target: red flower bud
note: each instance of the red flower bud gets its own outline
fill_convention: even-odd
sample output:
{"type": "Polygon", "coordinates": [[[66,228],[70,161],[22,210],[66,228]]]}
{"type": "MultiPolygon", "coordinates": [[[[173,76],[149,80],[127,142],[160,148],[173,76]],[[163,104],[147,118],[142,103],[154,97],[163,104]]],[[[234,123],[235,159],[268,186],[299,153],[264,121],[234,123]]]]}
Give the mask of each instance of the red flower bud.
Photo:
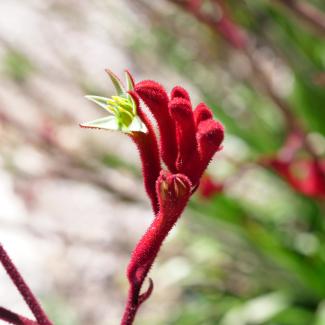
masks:
{"type": "Polygon", "coordinates": [[[197,136],[202,165],[202,173],[207,166],[215,153],[221,149],[221,144],[224,139],[224,130],[223,126],[219,121],[211,120],[206,120],[201,122],[198,126],[197,136]]]}
{"type": "Polygon", "coordinates": [[[204,175],[200,181],[199,192],[202,197],[208,199],[223,191],[224,185],[221,183],[217,182],[214,180],[208,175],[204,175]]]}
{"type": "Polygon", "coordinates": [[[194,117],[196,126],[198,126],[200,123],[201,122],[206,120],[213,119],[213,114],[211,110],[206,104],[202,102],[203,103],[198,104],[194,111],[194,117]]]}
{"type": "Polygon", "coordinates": [[[179,86],[176,86],[172,89],[171,94],[171,99],[178,98],[182,98],[188,100],[190,103],[190,97],[187,91],[183,88],[179,86]]]}

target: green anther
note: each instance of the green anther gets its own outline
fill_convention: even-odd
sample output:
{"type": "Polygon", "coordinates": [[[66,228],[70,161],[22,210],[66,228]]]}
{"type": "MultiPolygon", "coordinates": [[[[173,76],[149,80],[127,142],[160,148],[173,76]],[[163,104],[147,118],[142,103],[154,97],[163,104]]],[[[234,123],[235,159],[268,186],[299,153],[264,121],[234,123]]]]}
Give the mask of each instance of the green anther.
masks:
{"type": "Polygon", "coordinates": [[[133,115],[129,112],[128,111],[123,109],[122,107],[119,111],[119,113],[122,117],[122,115],[125,116],[125,120],[122,119],[122,122],[126,122],[124,123],[128,126],[132,121],[134,117],[134,115],[133,115]],[[130,119],[129,120],[129,121],[126,120],[130,119]]]}
{"type": "Polygon", "coordinates": [[[118,111],[115,106],[109,105],[108,104],[106,109],[111,113],[114,114],[114,115],[118,113],[118,111]]]}
{"type": "Polygon", "coordinates": [[[117,102],[111,99],[110,98],[107,102],[108,104],[115,107],[119,105],[116,103],[117,102]]]}
{"type": "Polygon", "coordinates": [[[123,103],[129,103],[129,100],[123,97],[119,96],[112,96],[112,99],[118,102],[123,103]]]}

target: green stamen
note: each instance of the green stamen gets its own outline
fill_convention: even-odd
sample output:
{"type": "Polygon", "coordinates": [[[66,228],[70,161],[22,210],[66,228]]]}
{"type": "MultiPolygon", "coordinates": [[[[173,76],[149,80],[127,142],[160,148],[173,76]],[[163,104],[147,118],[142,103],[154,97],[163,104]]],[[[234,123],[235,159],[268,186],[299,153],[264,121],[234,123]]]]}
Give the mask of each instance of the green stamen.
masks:
{"type": "Polygon", "coordinates": [[[111,71],[107,71],[118,94],[109,98],[98,96],[86,96],[86,98],[92,101],[113,115],[113,116],[100,119],[90,122],[82,124],[84,127],[108,129],[109,130],[119,130],[126,133],[136,132],[134,131],[143,132],[147,132],[147,130],[141,119],[137,115],[137,107],[131,95],[129,95],[127,91],[133,90],[134,86],[131,76],[126,72],[126,78],[127,90],[126,90],[121,82],[111,71]]]}

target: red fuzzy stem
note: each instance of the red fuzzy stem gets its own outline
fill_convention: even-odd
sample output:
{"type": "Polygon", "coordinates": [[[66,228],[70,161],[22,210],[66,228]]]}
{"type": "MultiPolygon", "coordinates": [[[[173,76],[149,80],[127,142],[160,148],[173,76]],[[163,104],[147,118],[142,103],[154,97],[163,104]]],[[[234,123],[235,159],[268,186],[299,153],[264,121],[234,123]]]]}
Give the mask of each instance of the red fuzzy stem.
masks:
{"type": "Polygon", "coordinates": [[[168,96],[164,88],[158,83],[154,81],[147,80],[136,84],[135,89],[136,92],[141,98],[148,107],[153,115],[158,125],[160,136],[160,148],[162,159],[168,168],[172,172],[176,172],[177,147],[175,123],[171,117],[168,108],[168,96]]]}
{"type": "Polygon", "coordinates": [[[215,5],[215,10],[216,14],[206,14],[204,10],[202,10],[200,1],[194,1],[190,2],[181,0],[168,0],[183,8],[216,31],[229,43],[234,47],[238,49],[242,49],[246,47],[248,38],[244,30],[242,29],[234,23],[224,5],[224,1],[214,0],[213,2],[215,5]]]}
{"type": "Polygon", "coordinates": [[[145,234],[140,240],[132,254],[130,262],[127,270],[127,274],[130,284],[129,294],[126,308],[121,325],[131,325],[138,309],[142,302],[149,297],[152,289],[152,284],[146,293],[140,296],[140,291],[144,281],[157,255],[164,240],[180,216],[187,203],[190,196],[191,184],[187,177],[180,174],[172,175],[167,172],[162,172],[157,182],[157,192],[160,206],[160,210],[149,228],[145,234]]]}
{"type": "Polygon", "coordinates": [[[221,17],[217,23],[216,24],[217,27],[220,33],[224,38],[226,40],[230,43],[236,48],[241,49],[246,47],[247,41],[246,35],[244,33],[236,24],[234,24],[232,20],[223,12],[221,17]]]}
{"type": "Polygon", "coordinates": [[[132,325],[135,318],[137,312],[142,303],[149,298],[152,292],[153,288],[153,283],[151,279],[149,279],[150,283],[149,287],[146,292],[140,295],[141,285],[139,285],[135,283],[132,285],[130,287],[128,295],[128,299],[127,303],[121,323],[121,325],[132,325]]]}
{"type": "Polygon", "coordinates": [[[39,325],[52,325],[51,321],[48,318],[40,305],[28,286],[15,266],[9,257],[1,244],[0,245],[0,260],[3,266],[14,284],[29,307],[36,319],[39,325]]]}
{"type": "Polygon", "coordinates": [[[146,126],[148,131],[147,133],[139,132],[132,132],[131,137],[135,143],[139,151],[142,164],[142,171],[144,179],[144,185],[147,193],[151,201],[152,207],[155,214],[158,212],[159,208],[158,204],[158,200],[155,187],[156,181],[159,175],[161,168],[158,145],[156,137],[151,123],[146,115],[142,110],[140,106],[138,97],[135,92],[130,92],[130,94],[136,102],[137,108],[137,113],[140,118],[146,126]]]}
{"type": "Polygon", "coordinates": [[[0,307],[0,320],[2,320],[10,324],[19,325],[39,325],[36,322],[18,314],[6,309],[2,307],[0,307]]]}
{"type": "Polygon", "coordinates": [[[200,161],[197,142],[196,137],[196,128],[194,120],[194,117],[190,102],[184,98],[176,97],[170,101],[169,108],[172,116],[175,118],[177,129],[178,153],[177,164],[176,164],[178,172],[187,175],[190,179],[193,185],[195,186],[197,182],[197,177],[196,172],[200,167],[200,161]]]}

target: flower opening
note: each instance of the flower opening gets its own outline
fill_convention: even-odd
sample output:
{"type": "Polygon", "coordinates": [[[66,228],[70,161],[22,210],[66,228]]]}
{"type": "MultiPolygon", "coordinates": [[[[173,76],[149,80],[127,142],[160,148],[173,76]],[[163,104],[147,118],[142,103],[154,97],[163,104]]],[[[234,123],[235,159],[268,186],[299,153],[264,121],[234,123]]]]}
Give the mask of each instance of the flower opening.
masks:
{"type": "Polygon", "coordinates": [[[103,129],[117,131],[121,131],[125,133],[140,132],[146,133],[147,129],[145,125],[138,115],[137,112],[137,106],[133,98],[129,93],[129,92],[134,90],[134,83],[132,78],[128,71],[125,72],[126,76],[126,83],[127,87],[125,88],[117,76],[107,69],[107,71],[118,94],[110,98],[98,96],[90,95],[85,96],[85,97],[110,113],[112,115],[80,124],[82,127],[89,128],[103,129]]]}

